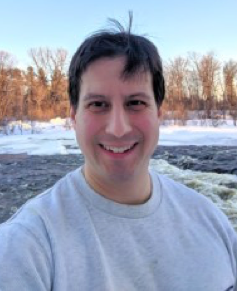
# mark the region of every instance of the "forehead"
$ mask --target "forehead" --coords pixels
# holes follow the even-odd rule
[[[124,70],[126,63],[125,57],[119,57],[111,58],[105,57],[107,58],[101,58],[91,63],[86,70],[82,75],[81,82],[81,89],[93,86],[100,85],[108,85],[123,84],[124,86],[128,85],[130,87],[134,86],[145,87],[143,86],[152,88],[152,77],[150,71],[139,70],[133,74],[129,75],[130,74],[124,74]]]

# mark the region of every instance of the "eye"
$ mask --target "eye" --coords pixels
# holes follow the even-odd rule
[[[88,104],[88,106],[89,110],[93,112],[102,112],[108,110],[109,106],[109,104],[107,102],[103,101],[94,101]]]
[[[146,102],[145,102],[141,100],[131,100],[127,102],[126,107],[128,107],[128,109],[136,111],[139,111],[145,108],[146,106]]]

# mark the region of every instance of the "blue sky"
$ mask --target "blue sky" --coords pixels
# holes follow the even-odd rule
[[[128,18],[128,11],[132,10],[134,15],[133,32],[140,34],[147,34],[157,46],[163,59],[167,60],[179,55],[186,56],[188,51],[194,51],[202,54],[212,50],[216,53],[217,57],[221,60],[237,59],[237,0],[200,0],[196,1],[180,0],[123,0],[117,1],[109,0],[91,1],[69,0],[0,0],[0,50],[4,50],[14,55],[18,60],[19,65],[28,66],[31,62],[27,52],[32,48],[42,47],[57,48],[64,48],[72,55],[85,37],[94,31],[106,27],[108,17],[115,18],[126,25]]]

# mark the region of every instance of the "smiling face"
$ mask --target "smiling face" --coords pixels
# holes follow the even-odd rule
[[[71,109],[71,116],[79,145],[85,157],[85,173],[88,180],[93,179],[105,183],[121,183],[130,179],[143,179],[148,173],[148,168],[149,160],[157,144],[159,133],[159,123],[160,111],[157,107],[154,96],[152,85],[152,78],[150,72],[141,72],[125,79],[121,77],[125,62],[123,57],[117,57],[115,58],[103,58],[96,61],[90,65],[82,76],[79,103],[77,110]]]

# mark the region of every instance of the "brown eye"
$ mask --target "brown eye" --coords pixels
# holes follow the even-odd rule
[[[101,112],[105,111],[109,108],[109,104],[107,102],[101,101],[93,101],[95,102],[91,102],[88,106],[89,110],[93,112]]]
[[[140,100],[132,100],[128,101],[126,105],[128,108],[128,109],[136,111],[139,111],[145,108],[146,107],[146,103],[144,101]]]

